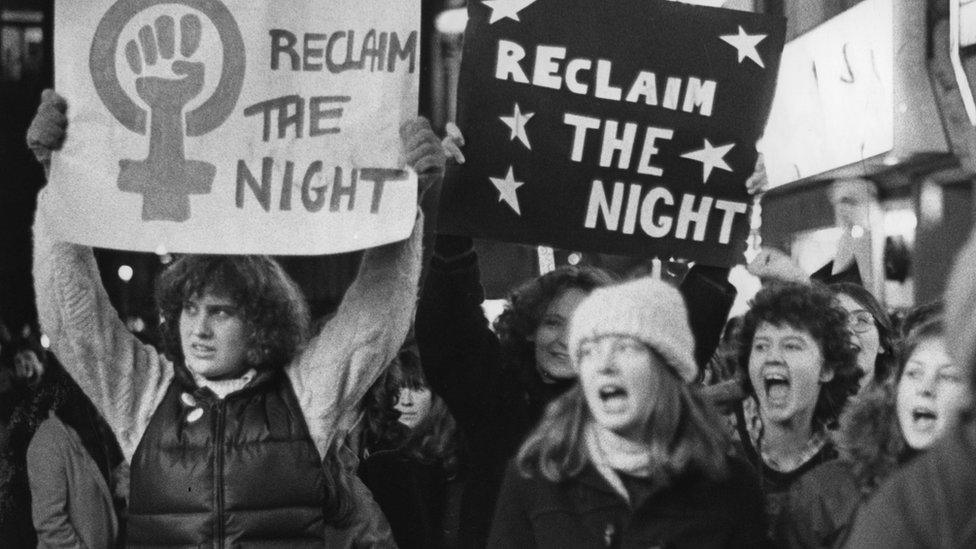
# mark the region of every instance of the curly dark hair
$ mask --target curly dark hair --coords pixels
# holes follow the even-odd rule
[[[578,289],[588,293],[597,288],[615,282],[615,277],[605,270],[591,266],[562,266],[546,274],[529,280],[516,287],[510,294],[505,307],[494,323],[494,329],[499,338],[502,352],[510,364],[518,365],[520,371],[534,371],[534,347],[529,338],[534,335],[546,310],[554,299],[565,291],[571,289]]]
[[[156,284],[156,302],[162,318],[160,329],[163,352],[173,361],[183,362],[179,328],[180,317],[185,304],[190,299],[209,293],[230,299],[240,310],[245,326],[247,344],[246,363],[254,368],[281,367],[287,364],[307,341],[309,322],[308,306],[300,290],[275,260],[266,256],[239,256],[187,255],[174,262],[160,274]]]
[[[873,382],[880,383],[888,379],[894,373],[896,364],[897,340],[898,335],[894,324],[890,315],[871,293],[861,285],[847,282],[832,283],[827,287],[836,294],[842,294],[851,298],[872,315],[879,337],[880,348],[885,352],[876,356]]]
[[[785,325],[807,331],[819,345],[824,361],[823,368],[834,373],[832,379],[822,385],[813,413],[813,425],[835,426],[838,418],[850,397],[858,391],[861,372],[856,363],[856,353],[850,341],[847,313],[828,289],[819,283],[811,284],[778,282],[763,287],[752,300],[750,309],[745,315],[737,337],[737,362],[747,393],[756,394],[749,375],[749,364],[753,339],[760,324],[765,322],[778,327]]]

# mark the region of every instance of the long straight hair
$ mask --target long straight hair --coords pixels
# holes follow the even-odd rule
[[[712,480],[723,480],[728,475],[727,454],[730,448],[730,441],[718,415],[702,397],[697,387],[685,383],[668,367],[661,377],[661,387],[650,419],[642,435],[642,441],[649,447],[651,458],[651,472],[652,476],[672,479],[696,471]],[[577,385],[551,403],[540,422],[524,443],[516,458],[516,465],[521,475],[528,478],[539,478],[558,483],[577,476],[590,461],[584,437],[588,423],[594,421],[585,399],[581,385]]]

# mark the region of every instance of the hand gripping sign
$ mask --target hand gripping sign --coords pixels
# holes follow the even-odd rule
[[[59,2],[55,13],[57,90],[69,100],[68,141],[52,163],[52,181],[64,239],[102,247],[206,253],[316,254],[349,251],[405,238],[413,225],[416,177],[399,165],[399,124],[417,113],[419,2],[375,1],[366,10],[356,1],[292,3],[287,10],[243,0],[96,0],[88,3]]]

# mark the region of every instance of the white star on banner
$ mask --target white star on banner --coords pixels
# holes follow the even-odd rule
[[[749,58],[762,68],[766,68],[756,48],[757,44],[768,36],[764,34],[751,35],[746,34],[742,26],[738,26],[738,34],[734,35],[722,35],[720,38],[737,49],[738,57],[738,62],[741,63],[745,58]]]
[[[683,154],[682,157],[697,161],[702,163],[703,171],[703,184],[706,183],[713,169],[718,168],[727,171],[732,171],[731,167],[725,162],[723,157],[734,147],[734,143],[732,143],[716,147],[711,144],[708,139],[704,139],[704,148]]]
[[[531,146],[526,132],[525,125],[535,113],[522,113],[518,104],[519,103],[515,103],[512,115],[499,117],[501,121],[505,123],[511,130],[510,135],[510,140],[518,139],[531,151]]]
[[[489,24],[492,24],[502,19],[507,18],[512,19],[516,21],[520,21],[518,12],[535,2],[537,0],[486,0],[482,3],[492,10]]]
[[[499,202],[504,201],[511,207],[516,214],[521,215],[516,189],[525,183],[514,180],[513,168],[509,166],[507,174],[504,178],[497,178],[491,177],[489,178],[499,192]]]

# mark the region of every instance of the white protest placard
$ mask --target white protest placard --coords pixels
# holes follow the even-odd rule
[[[133,250],[208,253],[322,254],[345,252],[404,239],[412,230],[416,209],[416,174],[402,166],[398,126],[416,115],[420,64],[420,0],[356,0],[265,2],[243,0],[57,0],[55,12],[56,90],[68,100],[68,139],[53,159],[50,187],[56,198],[60,237],[86,245]]]

